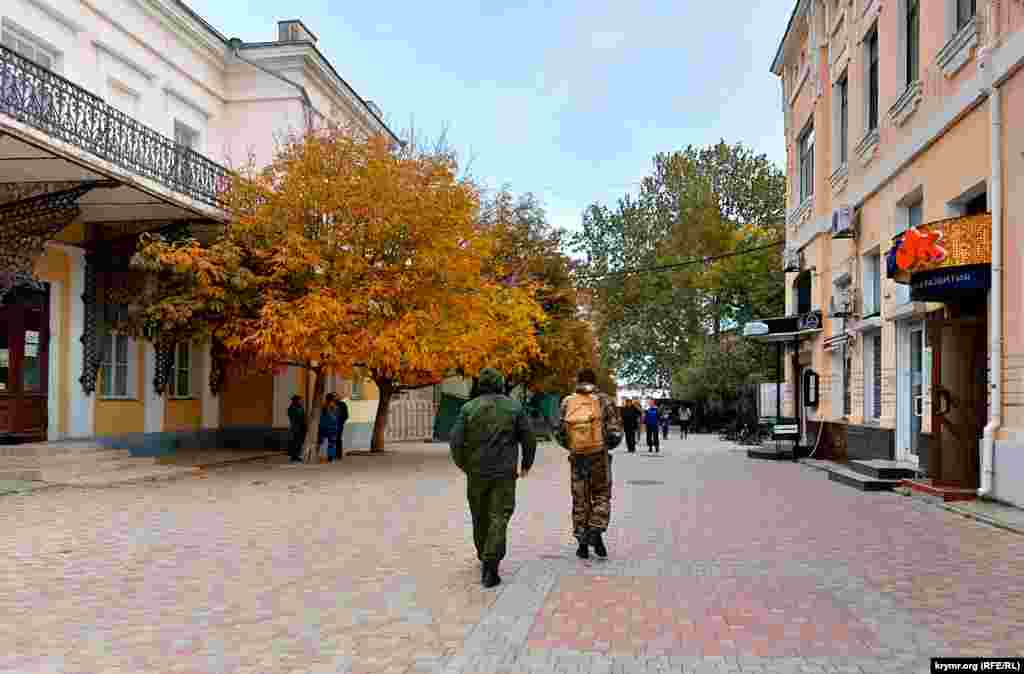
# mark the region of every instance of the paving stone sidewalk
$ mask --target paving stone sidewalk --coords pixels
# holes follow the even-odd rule
[[[562,449],[542,444],[538,466],[520,484],[502,585],[492,591],[480,588],[461,474],[451,466],[444,444],[409,444],[381,456],[352,456],[332,465],[244,464],[206,470],[206,477],[97,490],[58,489],[0,498],[0,614],[0,673],[129,673],[481,673],[798,672],[928,672],[930,657],[940,655],[1024,655],[1024,537],[898,495],[861,493],[827,480],[820,472],[792,463],[759,462],[707,435],[667,441],[660,455],[615,453],[610,559],[576,560],[570,534],[568,468]]]

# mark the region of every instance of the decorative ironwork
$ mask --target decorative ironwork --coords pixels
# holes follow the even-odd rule
[[[80,185],[81,181],[69,181],[29,182],[12,182],[0,183],[0,204],[6,204],[48,193],[58,192],[74,188]]]
[[[83,331],[80,341],[83,348],[83,354],[82,373],[79,380],[84,393],[91,395],[95,392],[97,379],[101,360],[99,350],[98,327],[99,314],[97,281],[98,277],[96,261],[93,255],[85,255],[84,288],[81,298],[84,306]]]
[[[229,171],[215,162],[144,125],[68,80],[0,45],[0,112],[130,171],[157,181],[170,189],[217,208],[225,208],[221,195],[229,181]]]
[[[36,195],[0,204],[0,270],[31,275],[36,261],[44,252],[45,242],[67,226],[81,212],[77,202],[84,194],[98,187],[113,187],[118,184],[110,181],[77,182],[74,187]]]
[[[168,384],[172,376],[174,363],[175,351],[174,346],[165,346],[155,345],[156,354],[155,361],[155,371],[153,383],[155,392],[159,395],[163,395],[167,389]]]
[[[0,304],[2,304],[8,293],[18,288],[27,288],[31,290],[42,292],[46,292],[46,284],[35,278],[32,274],[20,272],[0,271]]]

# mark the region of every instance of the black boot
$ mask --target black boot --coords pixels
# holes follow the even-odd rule
[[[590,540],[590,544],[599,558],[605,558],[609,555],[603,541],[602,534],[598,529],[591,532]]]
[[[486,588],[491,588],[497,586],[501,581],[501,580],[498,574],[498,561],[488,561],[484,563],[484,568],[482,578],[482,585]]]
[[[580,538],[578,548],[576,552],[577,557],[581,559],[589,559],[589,551],[588,544],[585,537]]]

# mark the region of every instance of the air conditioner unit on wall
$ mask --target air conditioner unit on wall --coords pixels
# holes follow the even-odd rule
[[[855,237],[854,213],[852,208],[848,206],[844,206],[833,210],[830,231],[833,239],[851,238]]]

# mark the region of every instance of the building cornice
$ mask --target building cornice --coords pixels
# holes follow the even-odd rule
[[[67,15],[57,9],[48,2],[44,0],[25,0],[30,4],[62,26],[74,35],[76,35],[84,30],[82,25]]]
[[[769,72],[781,77],[784,60],[785,47],[791,33],[798,20],[804,17],[812,0],[796,0],[796,4],[791,14],[784,34],[779,44]]]
[[[274,63],[287,64],[293,67],[301,67],[317,77],[326,85],[326,89],[341,99],[360,121],[389,135],[396,141],[401,140],[370,107],[364,99],[338,74],[336,70],[312,42],[267,42],[263,43],[247,43],[242,46],[247,58],[267,66]]]
[[[134,0],[136,4],[178,35],[186,40],[193,49],[221,70],[226,67],[227,39],[179,0]]]
[[[113,16],[105,12],[94,4],[94,0],[80,0],[80,2],[131,40],[153,55],[169,68],[179,73],[196,86],[220,102],[224,102],[224,95],[183,68],[165,54],[142,39]],[[207,50],[197,51],[199,56],[214,66],[217,70],[222,72],[225,65],[223,51],[219,57],[211,55]],[[150,15],[160,19],[149,6],[149,2],[156,2],[160,0],[134,0],[143,8],[149,10]],[[174,23],[163,23],[173,30]],[[187,42],[195,44],[186,37]],[[179,30],[174,33],[181,35]]]

